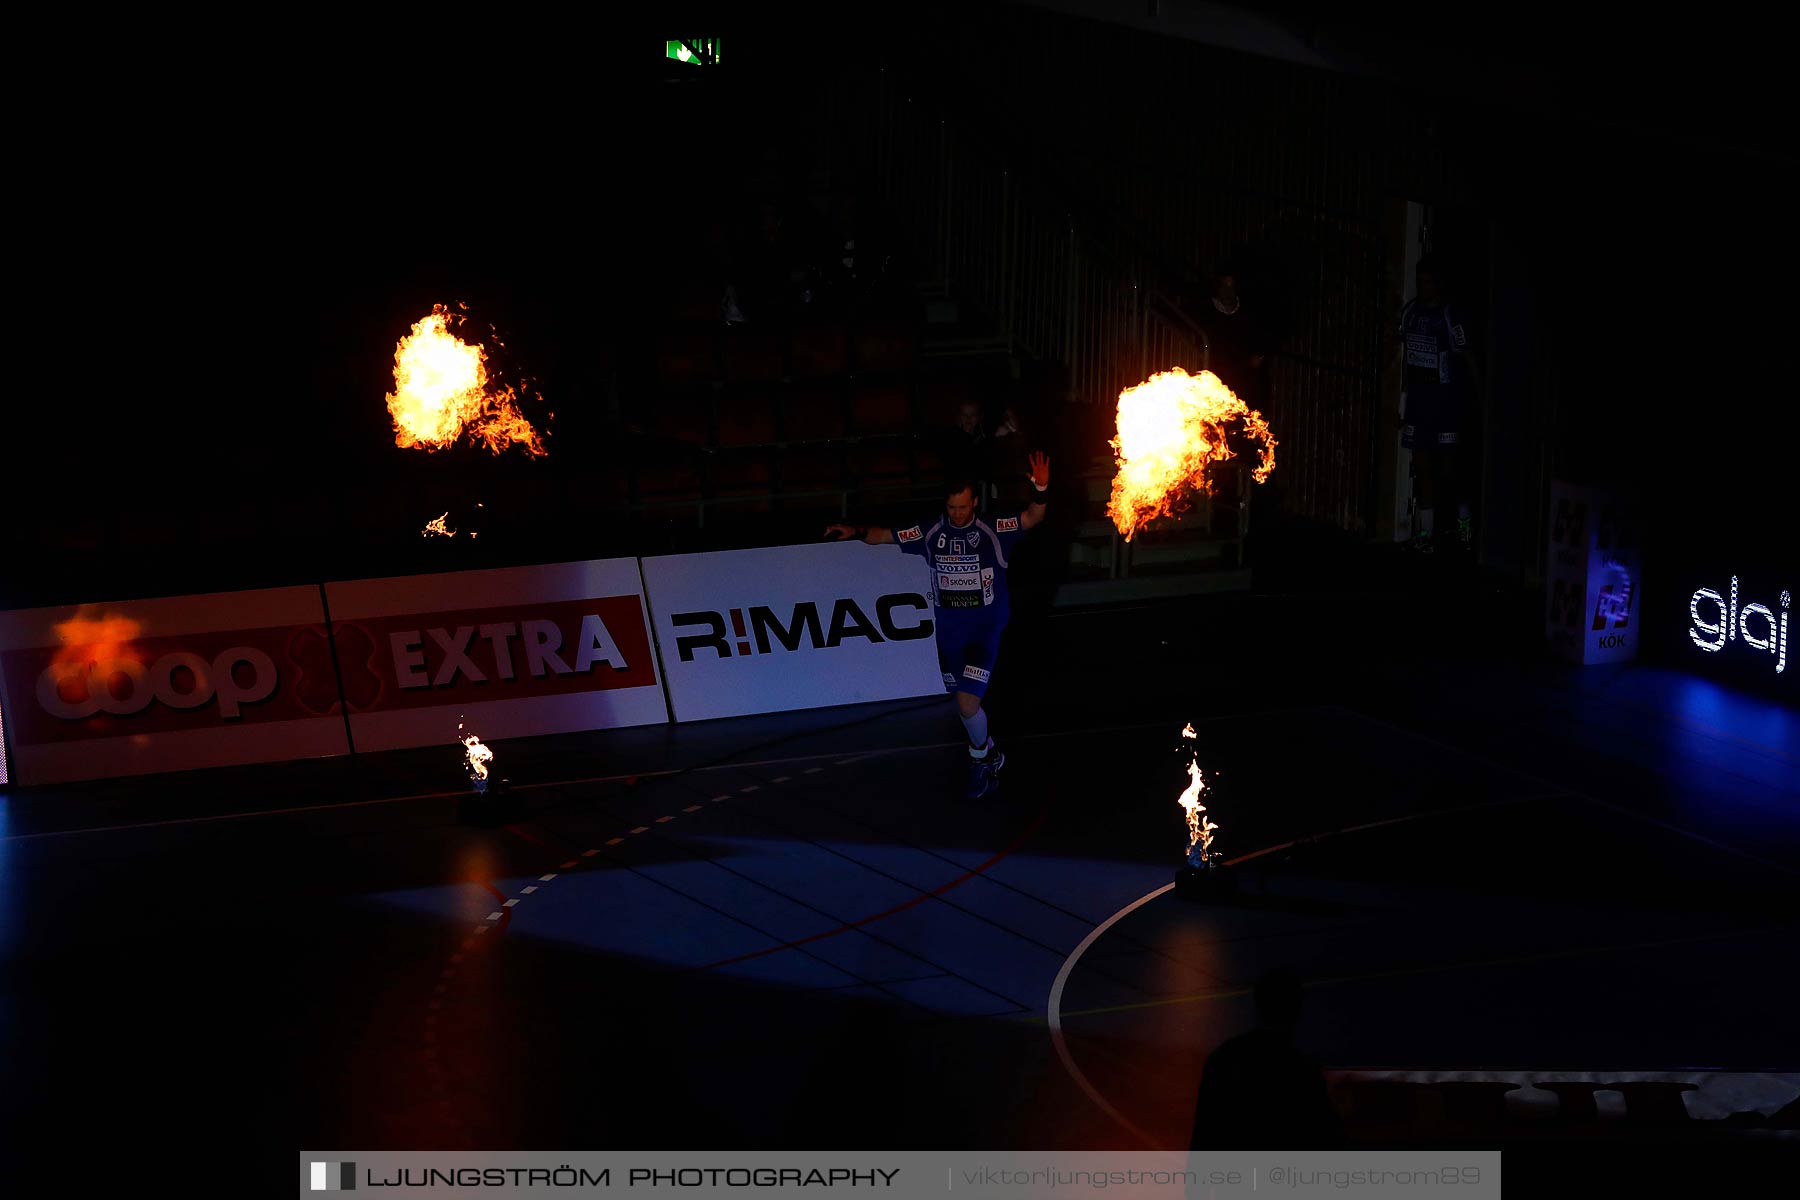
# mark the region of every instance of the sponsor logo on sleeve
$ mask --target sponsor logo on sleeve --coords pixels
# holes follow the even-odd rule
[[[899,530],[896,535],[898,541],[904,543],[917,541],[922,538],[922,529],[918,526]]]
[[[995,523],[996,532],[1015,532],[1019,530],[1020,524],[1019,518],[1015,517],[998,518]]]

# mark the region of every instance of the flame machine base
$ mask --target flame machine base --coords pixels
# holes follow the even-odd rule
[[[1183,865],[1176,873],[1174,879],[1177,898],[1193,902],[1216,902],[1229,898],[1236,891],[1236,875],[1228,869],[1209,862],[1203,866]]]
[[[519,820],[524,816],[522,802],[513,796],[507,779],[491,777],[485,780],[471,780],[471,791],[460,799],[458,807],[458,823],[487,828],[499,827]]]

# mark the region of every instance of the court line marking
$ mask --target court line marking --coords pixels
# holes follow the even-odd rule
[[[38,832],[0,836],[0,844],[25,841],[328,811],[424,800],[459,798],[469,795],[467,788],[315,805],[293,806],[284,808]],[[513,792],[596,783],[621,782],[713,771],[816,762],[843,754],[842,751],[738,762],[717,763],[691,768],[674,768],[513,784]],[[1012,739],[1016,742],[1163,728],[1171,722],[1163,721],[1097,726],[1029,733]],[[839,766],[881,756],[965,746],[963,739],[926,743],[914,743],[870,749],[837,761]],[[1198,725],[1303,712],[1334,710],[1354,711],[1327,704],[1214,715],[1193,721]]]
[[[1133,901],[1098,925],[1079,943],[1065,960],[1052,985],[1047,1002],[1045,1017],[1058,1058],[1076,1083],[1098,1107],[1150,1149],[1166,1149],[1116,1108],[1098,1090],[1076,1064],[1067,1043],[1062,1024],[1061,1000],[1069,977],[1081,957],[1110,928],[1139,908],[1175,889],[1172,881]],[[1319,834],[1255,851],[1226,861],[1224,865],[1230,867],[1303,843],[1320,841],[1348,832],[1398,824],[1406,821],[1544,798],[1535,796],[1504,799],[1479,805],[1429,811]]]
[[[916,1002],[893,992],[881,981],[862,979],[847,967],[819,957],[803,947],[808,943],[862,927],[931,899],[943,900],[943,894],[969,879],[977,877],[1029,840],[1048,818],[1048,812],[1042,809],[1019,838],[978,867],[967,871],[950,882],[894,907],[826,931],[793,941],[784,940],[701,898],[647,875],[635,866],[615,860],[613,864],[756,931],[774,944],[732,959],[686,968],[690,970],[706,970],[791,949],[852,976],[858,983],[844,986],[869,986],[886,992],[895,999],[915,1007],[923,1007]],[[876,934],[866,934],[902,955],[939,970],[940,974],[956,979],[1003,1002],[1009,1007],[985,1015],[995,1017],[1008,1017],[1030,1013],[1031,1006],[975,980],[925,958],[921,952]],[[696,862],[708,864],[789,902],[817,913],[829,920],[840,919],[802,897],[785,891],[769,882],[736,870],[716,859],[682,847],[681,852]],[[517,823],[503,828],[547,849],[556,849],[556,836],[547,832],[543,838],[531,834]],[[858,860],[849,859],[861,868],[883,876],[887,873]],[[994,923],[991,919],[946,901],[968,915]],[[798,839],[842,857],[841,853],[804,838]],[[887,877],[917,891],[921,886],[892,876]],[[676,819],[673,814],[656,818],[655,825]],[[655,836],[654,830],[641,827],[634,832],[650,832]],[[1010,928],[1006,931],[1020,938],[1025,936]],[[964,744],[952,741],[951,746]],[[731,796],[715,798],[729,800]]]
[[[1340,711],[1481,764],[1581,800],[1624,816],[1632,817],[1725,853],[1730,854],[1790,876],[1800,876],[1800,869],[1763,857],[1664,820],[1600,798],[1575,788],[1562,786],[1528,771],[1502,763],[1490,757],[1418,732],[1350,707],[1339,705]]]
[[[1420,965],[1373,972],[1309,979],[1304,986],[1316,987],[1391,979],[1443,972],[1535,963],[1631,950],[1651,949],[1782,932],[1777,927],[1730,930],[1645,941],[1584,946],[1519,955]],[[1190,995],[1063,1012],[1062,1017],[1093,1016],[1252,995],[1253,987],[1240,987]]]
[[[1092,1084],[1074,1061],[1063,1033],[1060,1008],[1062,995],[1069,977],[1080,958],[1108,929],[1139,908],[1175,888],[1175,883],[1171,882],[1131,902],[1090,931],[1065,960],[1054,981],[1049,994],[1046,1018],[1055,1050],[1064,1067],[1077,1084],[1097,1106],[1147,1147],[1154,1150],[1164,1149],[1155,1140],[1111,1104]]]
[[[613,859],[610,865],[628,872],[705,908],[768,939],[778,940],[774,934],[750,923],[742,917],[719,907],[701,897],[682,890],[665,881],[646,874],[639,867]],[[901,1003],[920,1008],[924,1007],[891,990],[889,983],[864,978],[849,968],[818,956],[800,947],[800,943],[785,943],[776,949],[795,949],[798,953],[849,977],[853,983],[838,985],[833,989],[847,987],[869,987],[882,992]],[[804,901],[786,894],[764,881],[759,880],[735,871],[716,860],[684,850],[688,856],[698,862],[708,863],[785,899],[808,908],[814,907]],[[1029,1011],[1025,1006],[972,980],[965,980],[973,986],[987,992],[1013,1007],[990,1015],[999,1016],[1010,1016]],[[893,943],[885,943],[905,956],[913,958],[928,967],[939,967],[939,977],[955,974],[940,966]],[[517,824],[503,827],[508,831],[547,848],[554,848],[541,839],[530,835]],[[658,817],[656,824],[672,820],[673,816]],[[633,833],[648,831],[648,827],[641,827]],[[830,915],[814,908],[823,915]],[[614,841],[625,840],[617,837]],[[428,1016],[428,1022],[434,1018]]]
[[[705,964],[698,969],[708,970],[775,954],[787,949],[846,933],[937,898],[966,882],[982,875],[991,867],[1008,857],[1025,844],[1044,824],[1048,815],[1048,809],[1042,809],[1013,841],[983,862],[946,883],[912,897],[885,910],[851,921],[841,923],[833,928],[765,948]]]

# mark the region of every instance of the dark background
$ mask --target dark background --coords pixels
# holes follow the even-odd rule
[[[0,452],[11,513],[0,546],[0,606],[18,606],[635,551],[640,536],[576,502],[600,487],[619,438],[616,401],[659,280],[709,212],[730,201],[754,157],[729,124],[699,128],[663,75],[659,30],[641,20],[606,31],[457,34],[440,66],[423,52],[390,54],[374,29],[330,65],[265,49],[247,60],[98,58],[24,113],[5,440]],[[1441,203],[1490,241],[1464,250],[1504,256],[1509,304],[1531,332],[1512,367],[1521,388],[1554,393],[1552,422],[1508,450],[1519,462],[1635,497],[1644,519],[1648,584],[1674,593],[1741,574],[1793,584],[1791,293],[1796,259],[1787,150],[1756,31],[1547,22],[1515,11],[1368,24],[1303,4],[1260,10],[1334,53],[1360,87],[1431,112],[1454,152],[1429,173],[1393,166],[1389,199]],[[383,404],[395,340],[435,302],[454,299],[499,328],[542,395],[525,409],[548,433],[549,459],[396,450]],[[808,97],[836,73],[926,52],[905,34],[934,11],[922,6],[850,20],[681,14],[729,38],[740,71],[764,76],[772,96]],[[420,546],[413,532],[428,518],[481,497],[490,540]],[[1529,600],[1542,555],[1528,528],[1491,568]],[[1296,541],[1282,577],[1329,585],[1343,561]],[[1496,494],[1534,528],[1539,481],[1520,472],[1516,491]],[[1093,95],[1094,123],[1133,121],[1132,97]],[[997,10],[1001,21],[1071,21],[1029,7]]]

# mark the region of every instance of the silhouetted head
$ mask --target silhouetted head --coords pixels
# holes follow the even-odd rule
[[[1435,258],[1428,254],[1419,259],[1416,269],[1416,295],[1419,301],[1426,304],[1435,304],[1440,302],[1442,295],[1442,278]]]
[[[957,478],[951,480],[946,487],[946,513],[952,526],[959,528],[966,527],[974,518],[977,490],[973,480]]]
[[[1237,273],[1235,267],[1227,266],[1216,276],[1214,298],[1219,304],[1229,307],[1235,305],[1239,298]]]
[[[980,429],[982,421],[982,407],[978,400],[964,400],[958,404],[956,418],[958,427],[966,434],[975,435]]]
[[[1285,968],[1277,968],[1264,973],[1257,981],[1254,991],[1254,1001],[1259,1022],[1266,1027],[1284,1032],[1291,1033],[1299,1023],[1303,1001],[1303,984],[1297,974]]]

